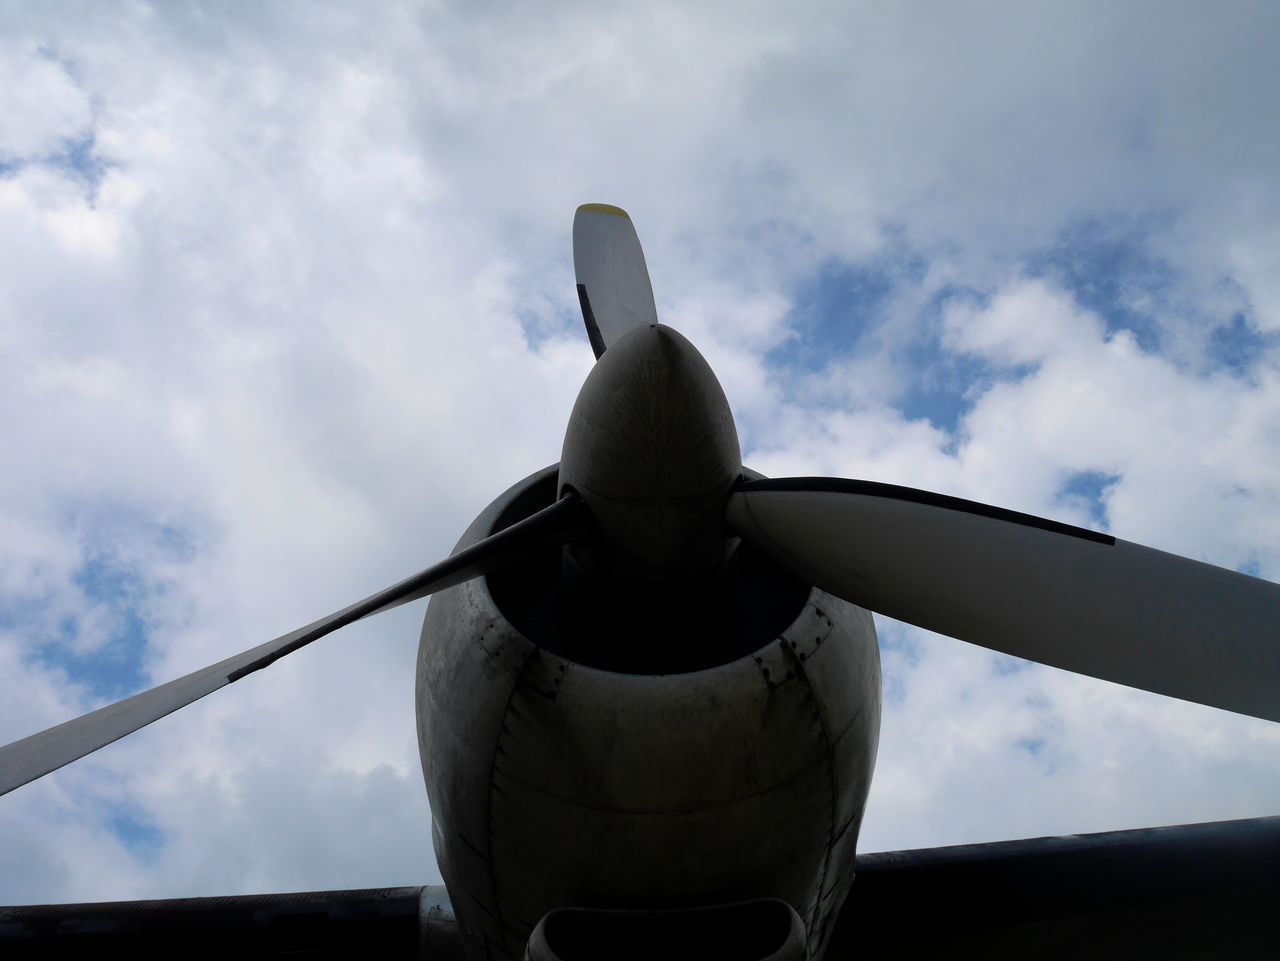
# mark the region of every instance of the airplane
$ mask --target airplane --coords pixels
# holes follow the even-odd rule
[[[1273,908],[1280,890],[1280,817],[865,855],[855,851],[878,748],[882,683],[873,611],[964,641],[1076,672],[1273,721],[1280,721],[1280,585],[1055,521],[917,489],[843,478],[766,478],[744,466],[729,404],[711,368],[686,337],[659,322],[644,255],[629,214],[606,204],[584,204],[574,216],[573,255],[580,306],[596,362],[576,398],[558,462],[512,485],[472,521],[449,558],[328,616],[215,664],[0,748],[0,795],[86,755],[355,621],[430,595],[415,670],[418,741],[443,886],[138,902],[0,907],[0,944],[6,956],[62,956],[106,949],[140,955],[346,956],[357,953],[452,959],[719,958],[838,959],[869,955],[983,957],[1272,957],[1280,950]]]

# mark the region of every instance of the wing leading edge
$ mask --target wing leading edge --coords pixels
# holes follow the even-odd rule
[[[898,959],[933,958],[1135,959],[1275,958],[1280,937],[1280,816],[1253,819],[862,855],[857,859],[857,874],[827,954],[827,961],[883,956]]]
[[[871,957],[981,959],[1275,958],[1280,930],[1273,906],[1280,901],[1280,816],[1254,819],[860,855],[856,879],[826,954],[826,961]],[[439,886],[310,893],[0,908],[0,957],[82,957],[116,948],[134,957],[332,958],[365,955],[462,961],[462,947],[447,893]]]
[[[0,957],[7,959],[93,957],[239,959],[291,958],[324,959],[367,957],[463,961],[464,953],[448,894],[443,886],[412,887],[142,901],[0,907]]]

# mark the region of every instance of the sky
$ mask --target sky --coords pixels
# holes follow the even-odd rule
[[[688,335],[717,371],[733,408],[747,464],[770,475],[839,475],[915,486],[1053,518],[1277,581],[1280,569],[1280,7],[1131,1],[1127,3],[542,3],[6,4],[0,12],[0,741],[5,743],[245,649],[356,600],[443,557],[472,518],[508,485],[558,459],[568,412],[592,361],[574,291],[569,230],[578,204],[603,201],[629,209],[646,251],[660,319]],[[413,720],[413,668],[423,601],[344,630],[92,756],[0,799],[0,903],[191,896],[438,882]],[[860,848],[873,851],[1280,813],[1280,726],[1044,668],[879,618],[886,695],[880,750]]]

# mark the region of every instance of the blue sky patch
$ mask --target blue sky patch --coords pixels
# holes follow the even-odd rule
[[[1166,338],[1157,318],[1168,311],[1170,297],[1179,277],[1170,264],[1151,254],[1145,235],[1155,227],[1110,225],[1097,220],[1086,220],[1065,229],[1055,245],[1029,258],[1028,269],[1031,276],[1050,280],[1068,292],[1080,306],[1098,315],[1103,321],[1109,336],[1124,330],[1132,331],[1140,348],[1149,353],[1159,353]]]
[[[1042,754],[1046,745],[1045,739],[1041,737],[1024,737],[1018,739],[1015,743],[1017,747],[1035,757],[1039,758]]]
[[[1236,312],[1227,322],[1214,328],[1209,337],[1208,350],[1210,360],[1217,366],[1228,370],[1238,377],[1249,374],[1257,363],[1280,345],[1280,334],[1273,332],[1263,332],[1249,322],[1243,313]]]
[[[88,680],[93,696],[111,700],[125,696],[146,686],[148,679],[142,667],[142,656],[146,646],[148,628],[142,612],[156,587],[148,587],[138,573],[106,556],[97,556],[86,562],[72,579],[97,610],[108,610],[111,635],[106,645],[86,654],[79,654],[61,646],[62,666],[78,679]],[[75,621],[69,621],[66,626],[69,636],[79,627]]]
[[[795,306],[786,320],[795,334],[766,357],[773,370],[804,375],[821,372],[829,363],[863,352],[893,365],[903,386],[897,396],[885,398],[909,420],[927,420],[935,427],[953,435],[975,400],[997,381],[1022,379],[1032,371],[1032,366],[998,366],[988,359],[947,349],[943,342],[942,314],[956,297],[983,303],[981,292],[959,285],[946,285],[934,293],[915,316],[894,316],[894,308],[905,289],[922,283],[927,266],[921,256],[900,251],[864,264],[829,263],[796,291]]]
[[[1169,228],[1168,218],[1154,218],[1149,222],[1126,226],[1093,220],[1080,222],[1062,232],[1057,243],[1027,259],[1029,275],[1051,281],[1070,293],[1076,303],[1100,317],[1109,335],[1130,330],[1142,350],[1187,365],[1186,345],[1180,347],[1183,356],[1169,356],[1169,349],[1189,333],[1196,341],[1194,364],[1240,376],[1248,375],[1259,361],[1280,345],[1280,335],[1262,332],[1249,320],[1246,294],[1231,280],[1225,277],[1212,292],[1198,291],[1168,261],[1152,252],[1148,237],[1155,231]],[[1223,302],[1240,306],[1223,308]]]
[[[1105,499],[1107,491],[1120,479],[1120,475],[1101,471],[1090,470],[1071,473],[1062,484],[1057,494],[1058,499],[1084,504],[1088,511],[1090,520],[1094,523],[1103,527],[1108,526]]]
[[[129,851],[145,863],[153,863],[165,840],[164,834],[150,817],[138,805],[126,804],[113,805],[105,821],[109,829]]]
[[[1033,365],[1000,365],[976,354],[958,353],[945,348],[942,338],[942,318],[949,304],[957,298],[973,302],[980,307],[985,306],[985,298],[974,289],[948,284],[933,296],[922,313],[918,327],[919,336],[903,350],[901,360],[909,374],[908,388],[896,404],[909,420],[927,419],[937,428],[955,436],[960,420],[978,398],[998,382],[1021,380],[1035,370]]]
[[[9,176],[30,165],[44,165],[71,175],[85,185],[90,205],[96,198],[97,190],[107,171],[116,165],[97,152],[96,133],[90,126],[71,137],[64,139],[59,147],[47,153],[24,156],[0,156],[0,177]],[[44,45],[38,51],[41,58],[57,65],[76,86],[84,88],[79,68],[74,61],[60,55],[54,46]]]
[[[132,523],[127,508],[119,517],[92,511],[70,513],[68,523],[81,543],[82,561],[65,585],[47,584],[38,596],[0,596],[0,624],[27,639],[38,663],[64,671],[96,700],[117,700],[149,685],[143,659],[149,634],[155,628],[156,606],[170,588],[150,567],[191,561],[196,545],[188,532],[171,524]],[[76,643],[89,630],[105,634],[101,641],[86,649]],[[61,622],[52,623],[40,616],[48,612],[53,601],[63,613]]]
[[[992,673],[998,676],[1006,676],[1021,673],[1032,666],[1033,662],[1018,657],[1000,654],[991,658]]]
[[[831,262],[822,267],[816,276],[802,284],[796,292],[794,306],[787,319],[787,325],[795,333],[766,356],[766,363],[772,366],[796,369],[811,373],[822,370],[833,358],[853,354],[863,340],[883,319],[898,280],[882,264],[856,265]]]
[[[60,150],[43,156],[21,157],[0,157],[0,178],[14,175],[29,165],[42,165],[70,175],[84,185],[87,198],[91,206],[96,199],[98,189],[108,170],[116,165],[96,153],[96,137],[92,131],[87,131],[83,136],[65,141]]]
[[[938,343],[923,343],[910,352],[912,380],[910,389],[898,399],[896,405],[908,420],[926,419],[935,427],[954,436],[962,418],[971,408],[975,400],[999,380],[1020,380],[1032,371],[1031,367],[1001,368],[977,356],[955,354],[944,351]]]
[[[96,153],[96,135],[90,130],[82,137],[67,141],[62,151],[47,158],[43,161],[51,166],[73,174],[85,184],[89,189],[91,199],[95,197],[102,180],[112,164]]]

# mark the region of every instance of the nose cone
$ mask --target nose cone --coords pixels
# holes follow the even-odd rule
[[[574,406],[563,446],[559,483],[561,492],[570,486],[583,497],[596,519],[601,541],[596,548],[631,574],[650,579],[683,578],[707,573],[722,563],[724,547],[722,520],[726,497],[741,473],[740,446],[727,400],[710,367],[689,341],[670,328],[656,324],[633,328],[605,351],[586,380]]]

